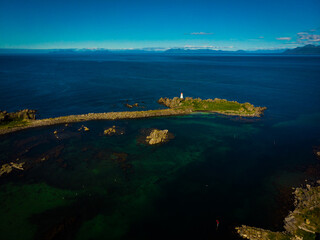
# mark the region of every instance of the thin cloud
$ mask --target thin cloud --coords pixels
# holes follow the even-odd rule
[[[189,35],[211,35],[215,33],[201,32],[193,32],[191,33],[186,34]]]
[[[185,45],[184,48],[187,49],[213,49],[217,47],[211,45],[197,46],[189,45]]]
[[[262,36],[260,36],[256,38],[249,39],[247,40],[258,41],[262,39],[264,39],[264,37]]]
[[[320,43],[320,35],[317,29],[311,29],[311,30],[303,32],[301,32],[297,33],[297,43],[306,45],[309,44],[316,44]]]
[[[291,37],[280,37],[275,39],[280,40],[284,40],[288,41],[291,40]]]
[[[186,45],[182,48],[186,49],[193,50],[208,49],[213,50],[225,50],[234,48],[234,46],[216,46],[210,45],[198,46],[190,45]]]

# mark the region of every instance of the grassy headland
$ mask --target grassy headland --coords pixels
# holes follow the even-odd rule
[[[239,103],[235,101],[228,101],[224,99],[220,99],[216,98],[213,100],[211,99],[203,100],[199,98],[194,99],[189,97],[182,99],[176,97],[172,99],[164,98],[159,98],[158,102],[172,109],[186,110],[186,109],[190,110],[194,112],[213,112],[228,115],[233,115],[249,117],[260,117],[263,113],[266,107],[256,107],[249,103]]]

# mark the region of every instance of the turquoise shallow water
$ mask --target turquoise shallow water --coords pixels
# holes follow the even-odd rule
[[[57,239],[61,238],[80,239],[160,239],[166,236],[207,239],[211,237],[237,239],[233,227],[240,224],[248,224],[280,230],[287,203],[280,197],[289,197],[283,193],[313,177],[307,170],[317,162],[311,149],[314,140],[300,134],[299,121],[268,126],[263,119],[252,122],[217,115],[197,114],[192,116],[110,122],[106,121],[83,122],[91,130],[87,132],[79,132],[82,123],[74,124],[67,126],[62,125],[39,129],[25,131],[1,138],[2,162],[7,162],[17,158],[26,163],[24,171],[15,170],[9,175],[1,178],[1,232],[8,239],[31,239],[35,236],[39,239]],[[143,128],[154,128],[167,129],[175,135],[174,139],[162,146],[144,146],[137,141]],[[107,137],[103,135],[103,130],[113,124],[125,128],[125,135]],[[216,218],[221,222],[218,232],[215,228]],[[320,128],[312,128],[313,133],[319,134]],[[57,129],[59,140],[53,134]]]
[[[160,108],[156,103],[157,95],[171,97],[183,87],[185,94],[204,98],[222,97],[268,107],[264,117],[257,119],[248,119],[210,114],[195,114],[177,117],[113,121],[95,121],[27,130],[0,137],[0,163],[25,162],[24,171],[14,169],[11,173],[0,177],[0,225],[1,239],[227,239],[239,239],[234,230],[235,226],[245,224],[282,231],[282,221],[292,207],[291,196],[292,188],[319,177],[319,161],[313,153],[313,147],[320,145],[320,93],[320,62],[318,58],[264,57],[156,56],[111,56],[106,59],[70,58],[60,58],[49,56],[0,56],[0,85],[4,90],[0,97],[0,107],[11,111],[26,107],[39,109],[40,117],[64,115],[75,113],[125,110],[123,102],[138,102],[146,108]],[[174,139],[160,146],[146,146],[139,143],[138,138],[146,128],[167,129],[175,135]],[[103,135],[103,130],[114,125],[125,129],[125,135],[107,137]],[[78,132],[81,125],[89,126],[90,132]],[[220,227],[216,231],[216,220],[220,220]]]

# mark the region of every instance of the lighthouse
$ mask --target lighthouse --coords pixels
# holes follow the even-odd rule
[[[180,98],[183,99],[183,93],[181,92]]]

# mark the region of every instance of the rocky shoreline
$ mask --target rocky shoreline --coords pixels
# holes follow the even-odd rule
[[[269,230],[244,225],[236,228],[237,231],[240,236],[246,239],[255,240],[270,240],[274,239],[285,240],[308,240],[315,239],[316,235],[319,235],[320,231],[320,191],[319,180],[316,186],[305,185],[307,186],[304,188],[296,188],[294,192],[295,200],[295,209],[285,218],[284,223],[284,227],[285,231],[281,232],[273,232]]]
[[[146,118],[155,117],[174,116],[185,115],[193,112],[190,110],[182,110],[164,109],[159,110],[138,111],[126,112],[119,112],[97,113],[92,113],[80,115],[73,115],[53,118],[34,120],[28,120],[24,126],[17,126],[9,128],[0,128],[0,135],[6,134],[14,132],[21,130],[32,128],[42,127],[54,125],[70,123],[97,120],[110,120],[133,119]]]

